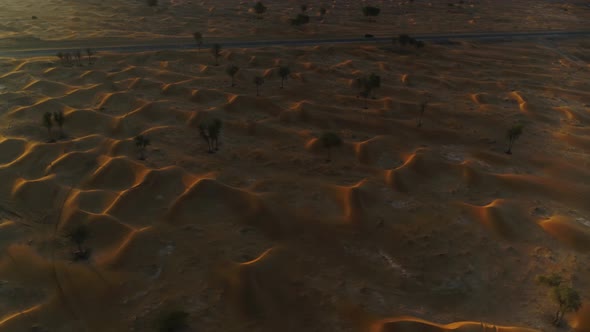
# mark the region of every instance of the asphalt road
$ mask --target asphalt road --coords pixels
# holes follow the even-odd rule
[[[454,40],[498,40],[549,39],[581,37],[590,37],[590,31],[537,31],[533,32],[503,32],[481,33],[458,33],[411,35],[416,39],[433,43],[442,43]],[[361,43],[365,44],[382,43],[391,43],[392,37],[376,37],[372,38],[359,37],[355,38],[313,39],[274,40],[254,41],[227,41],[219,40],[218,42],[224,48],[253,48],[279,46],[309,46],[329,44],[348,44]],[[93,51],[130,53],[150,51],[196,49],[195,41],[188,41],[180,43],[171,43],[149,44],[149,42],[142,44],[124,44],[120,42],[116,45],[91,47]],[[80,47],[71,48],[72,41],[68,41],[68,45],[64,46],[56,42],[52,48],[36,49],[0,49],[0,57],[19,57],[52,56],[60,52],[69,52],[79,49],[86,49],[91,42],[85,41],[80,41]],[[209,48],[212,43],[203,43],[202,48]]]

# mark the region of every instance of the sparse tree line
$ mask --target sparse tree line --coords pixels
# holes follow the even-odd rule
[[[310,18],[308,14],[308,5],[303,3],[300,7],[300,12],[296,14],[296,16],[290,20],[291,25],[296,26],[301,26],[306,24],[310,22]],[[377,17],[381,12],[380,8],[373,6],[361,6],[361,11],[364,16],[368,18],[373,17]],[[258,1],[252,8],[258,19],[262,19],[264,14],[269,10],[262,2],[263,1]],[[324,20],[328,11],[325,6],[321,6],[318,11],[318,14],[321,21],[325,21]]]
[[[77,50],[73,52],[59,52],[55,55],[59,58],[61,65],[66,66],[64,67],[83,66],[83,55],[81,50]],[[89,48],[85,50],[88,65],[92,65],[94,61],[93,55],[95,55],[94,51]]]
[[[213,153],[219,150],[219,146],[218,142],[222,124],[221,120],[216,118],[203,121],[199,126],[200,136],[208,143],[208,152]],[[368,98],[376,99],[375,92],[381,85],[381,77],[374,73],[372,73],[367,76],[357,78],[356,81],[359,91],[356,97],[362,97],[364,101],[364,108],[368,109]],[[55,121],[59,128],[59,138],[65,138],[63,131],[63,126],[65,119],[62,112],[54,112],[53,114],[48,112],[43,115],[43,125],[47,128],[49,135],[49,142],[55,142],[51,130]],[[509,144],[506,153],[512,155],[512,148],[517,139],[521,136],[524,126],[520,123],[507,130],[507,136]],[[134,138],[140,160],[145,160],[146,149],[150,144],[149,138],[141,135]],[[397,38],[393,38],[394,43],[397,42],[402,46],[409,45],[414,45],[419,48],[423,43],[414,39],[407,35],[403,34]],[[235,77],[241,68],[233,64],[226,66],[226,73],[231,79],[231,87],[236,87]],[[281,79],[280,89],[284,89],[284,83],[292,73],[288,66],[279,66],[278,73]],[[417,127],[421,128],[423,124],[422,120],[429,102],[424,100],[420,105],[419,112],[417,118]],[[211,46],[211,52],[215,60],[215,65],[218,66],[222,48],[221,44],[216,43]],[[260,89],[266,80],[261,76],[255,76],[253,82],[256,88],[256,95],[260,97]],[[323,145],[328,149],[328,154],[332,147],[340,146],[341,142],[336,144],[334,139],[327,139],[322,138]],[[72,57],[71,53],[59,54],[58,55],[62,63],[67,64],[72,62]],[[195,32],[193,36],[198,47],[201,48],[203,41],[203,35],[199,32]],[[87,50],[88,62],[91,65],[93,52],[89,49]],[[74,53],[76,60],[81,64],[81,52],[79,51]],[[306,6],[301,7],[302,12],[308,10]],[[335,133],[330,133],[329,137],[334,137]],[[331,159],[329,154],[327,161]]]
[[[236,87],[236,82],[235,78],[240,69],[241,68],[234,64],[228,64],[225,70],[226,74],[230,77],[231,82],[229,87]],[[219,59],[221,56],[222,49],[222,45],[218,43],[211,44],[210,52],[214,59],[214,66],[220,66]],[[280,88],[283,89],[284,87],[284,82],[288,80],[288,78],[291,74],[291,71],[289,67],[283,65],[278,68],[278,73],[281,79],[281,84]],[[253,83],[256,88],[256,93],[258,97],[260,94],[260,88],[265,82],[264,78],[260,76],[254,76]],[[196,32],[192,34],[198,47],[200,52],[200,50],[203,43],[203,36],[201,32]]]

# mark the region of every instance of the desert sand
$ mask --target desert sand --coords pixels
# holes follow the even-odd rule
[[[587,302],[590,297],[590,42],[580,39],[519,42],[459,42],[416,49],[383,44],[243,49],[223,49],[219,67],[208,50],[164,51],[128,54],[99,52],[91,65],[64,67],[56,57],[0,58],[0,331],[154,331],[154,321],[164,312],[178,308],[189,313],[189,331],[356,331],[389,332],[495,331],[508,332],[557,331],[550,323],[556,306],[534,277],[557,271],[576,287]],[[89,8],[61,10],[66,24],[55,12],[70,1],[50,1],[35,7],[26,1],[10,3],[2,16],[35,15],[48,24],[41,32],[32,20],[7,20],[3,29],[14,31],[3,47],[46,47],[53,38],[72,43],[155,40],[167,34],[181,36],[197,27],[216,39],[248,34],[250,39],[307,35],[337,35],[336,13],[351,13],[352,2],[334,1],[325,23],[296,31],[280,22],[299,6],[293,1],[269,3],[281,10],[280,18],[256,20],[247,10],[251,3],[173,1],[154,11],[139,0],[123,6],[88,0]],[[497,26],[509,30],[524,17],[532,17],[526,28],[544,29],[549,20],[563,29],[578,27],[585,12],[580,4],[523,1],[509,6],[532,11],[526,15],[494,16],[490,1],[478,1],[481,30]],[[91,236],[84,245],[93,250],[89,262],[72,262],[67,232],[77,225],[87,225]],[[202,120],[214,117],[223,121],[219,152],[210,155],[197,127]],[[41,124],[43,113],[63,110],[65,138],[48,144],[48,132]],[[365,109],[354,82],[359,75],[379,74],[383,82]],[[330,163],[317,137],[329,130],[343,137],[343,147],[333,149]],[[589,332],[590,303],[566,319],[577,332]],[[524,133],[507,156],[506,130],[516,123],[525,123]],[[140,160],[133,139],[139,134],[150,138],[145,160]],[[341,31],[342,35],[359,35],[367,24],[360,19]],[[277,67],[288,64],[292,73],[281,90]],[[234,88],[224,70],[228,63],[240,66]],[[445,29],[443,17],[428,27],[417,23],[417,29]],[[421,103],[429,100],[420,129],[416,125]],[[431,6],[417,1],[419,7],[446,10],[446,2]],[[252,78],[264,76],[259,98]],[[166,33],[147,28],[168,21]],[[535,11],[543,9],[555,19],[538,18]],[[374,26],[386,31],[386,13]],[[186,13],[187,6],[202,8],[193,16]],[[382,0],[382,11],[399,4]],[[130,21],[128,32],[120,20]]]

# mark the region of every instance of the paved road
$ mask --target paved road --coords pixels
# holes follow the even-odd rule
[[[590,30],[588,31],[546,31],[522,32],[465,33],[413,35],[414,38],[428,42],[443,43],[450,40],[509,40],[561,38],[584,37],[590,37]],[[278,46],[309,46],[327,44],[345,44],[362,43],[366,44],[381,43],[391,43],[391,37],[385,37],[365,38],[314,39],[278,40],[252,41],[218,41],[225,48],[252,48]],[[186,42],[178,43],[143,44],[137,45],[126,44],[92,47],[93,51],[121,52],[125,53],[150,51],[196,49],[195,43],[187,40]],[[52,56],[60,52],[72,51],[78,49],[70,46],[63,47],[57,41],[54,47],[42,49],[22,49],[18,50],[0,49],[0,57],[20,57],[43,56]],[[80,45],[88,45],[88,42],[80,41]],[[204,44],[202,48],[208,48],[212,44]],[[67,42],[71,46],[72,41]]]

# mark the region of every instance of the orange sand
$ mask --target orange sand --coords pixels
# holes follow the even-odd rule
[[[189,313],[190,331],[515,331],[554,331],[549,320],[556,306],[534,279],[537,274],[559,272],[571,280],[587,301],[590,297],[590,166],[590,80],[587,41],[573,40],[541,43],[462,43],[404,51],[388,45],[223,50],[218,68],[207,51],[173,51],[132,54],[98,54],[94,65],[64,69],[56,58],[0,59],[0,324],[0,331],[29,331],[36,323],[45,331],[152,331],[154,319],[163,311],[180,307]],[[313,23],[305,32],[276,32],[288,14],[297,9],[295,1],[280,2],[281,16],[257,20],[247,13],[247,2],[225,8],[218,0],[197,2],[211,9],[186,20],[171,20],[185,5],[169,6],[156,13],[139,2],[111,7],[95,4],[63,12],[73,26],[41,29],[45,14],[57,10],[66,0],[44,2],[35,8],[11,3],[2,15],[40,16],[38,21],[11,20],[16,45],[27,46],[27,34],[49,39],[109,40],[123,30],[115,23],[130,17],[126,37],[149,40],[167,34],[180,36],[197,28],[223,39],[238,31],[270,37],[279,36],[360,34],[365,23],[359,17],[340,32],[334,20],[352,13],[351,1],[336,2],[325,23]],[[574,6],[542,3],[534,6],[510,4],[520,12],[492,20],[491,1],[481,1],[474,11],[482,30],[492,26],[510,30],[513,23],[543,30],[550,21],[570,29],[587,12]],[[89,263],[70,263],[71,246],[62,235],[80,222],[90,227],[93,255]],[[209,155],[197,129],[200,120],[213,116],[224,120],[219,153]],[[66,140],[46,144],[47,131],[39,124],[44,111],[64,111]],[[382,85],[365,110],[354,86],[355,77],[373,72],[381,75]],[[338,132],[345,141],[328,164],[317,138],[325,130]],[[504,153],[506,130],[519,120],[527,124],[510,157]],[[138,160],[133,138],[140,133],[151,138],[146,161]],[[577,332],[588,331],[588,305],[579,314],[566,317]],[[282,90],[276,68],[288,63],[293,73]],[[224,69],[230,62],[240,67],[233,89]],[[420,129],[415,127],[420,105],[428,94],[430,101]],[[417,20],[416,29],[448,28],[441,18],[425,26]],[[258,74],[267,79],[258,98],[252,80]],[[386,13],[374,26],[385,30]],[[241,13],[225,27],[232,10]],[[163,32],[148,29],[157,25],[169,29]],[[416,0],[420,11],[429,6]]]

